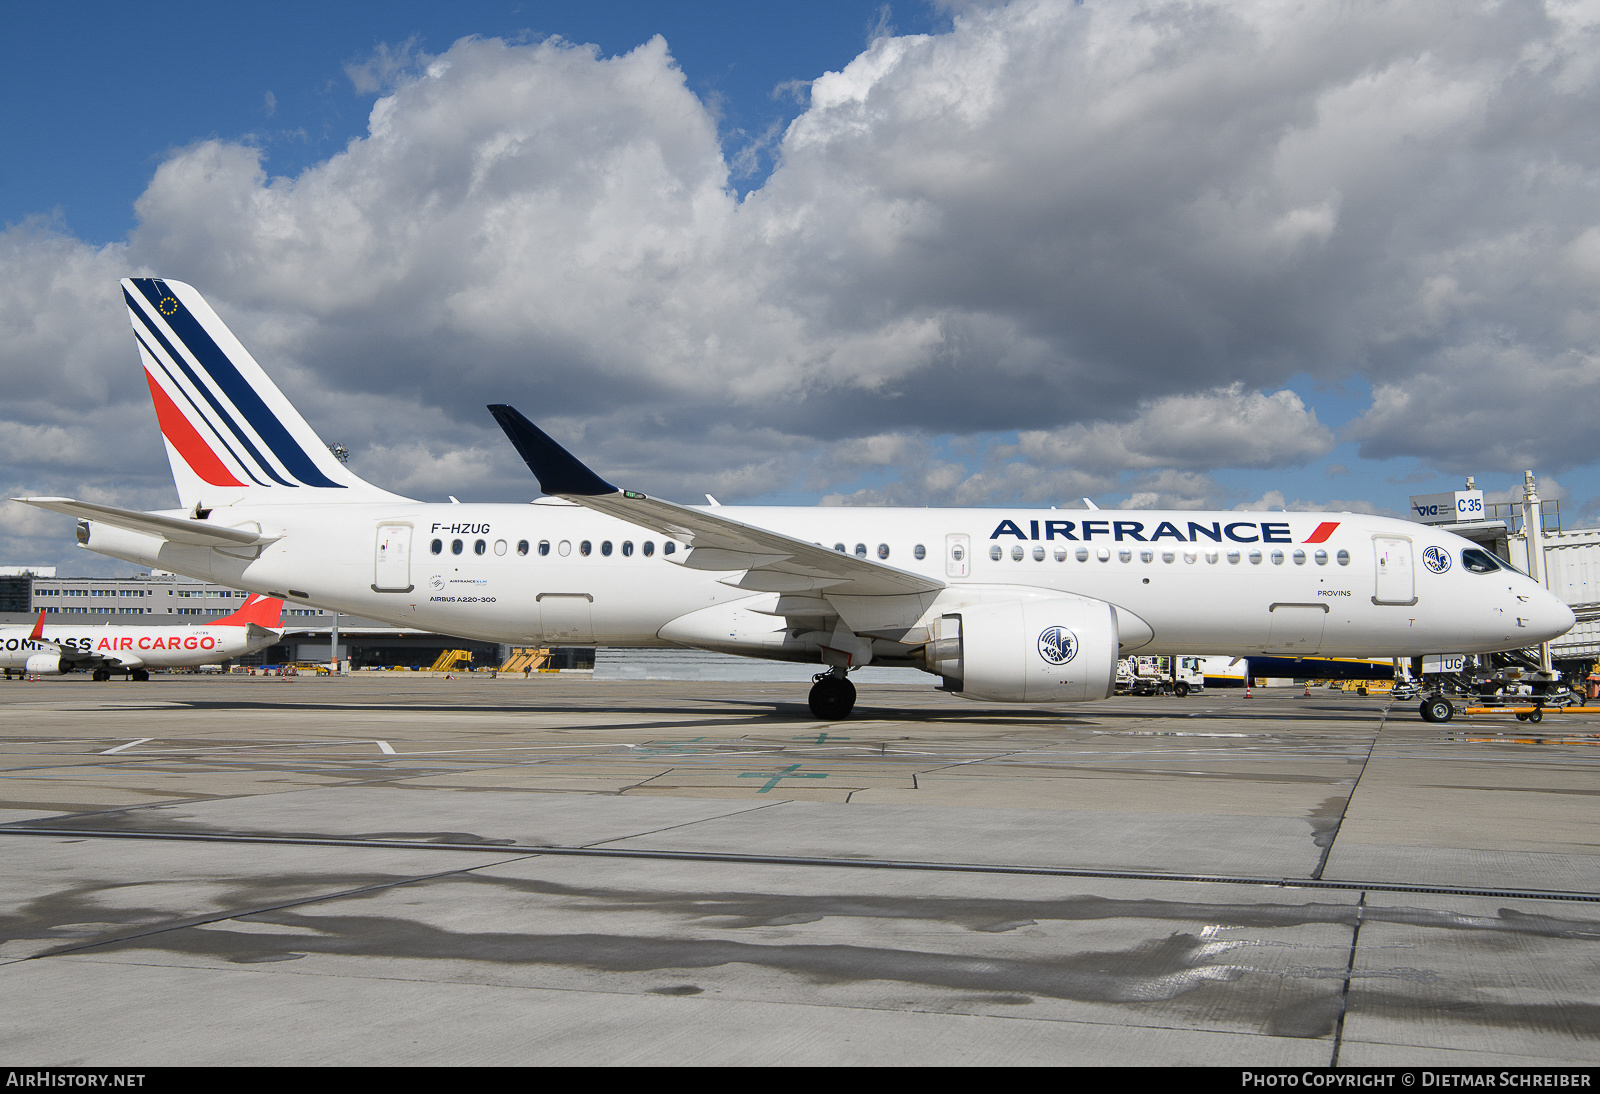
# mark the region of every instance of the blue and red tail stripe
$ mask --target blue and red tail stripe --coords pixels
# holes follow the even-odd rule
[[[131,311],[164,354],[157,354],[146,341],[145,348],[180,390],[185,390],[168,369],[175,366],[209,405],[211,416],[189,401],[213,429],[219,421],[250,459],[243,460],[225,443],[224,447],[250,478],[260,482],[248,464],[253,461],[260,473],[285,486],[303,485],[320,488],[345,488],[322,473],[314,461],[191,312],[158,278],[130,278],[147,304],[149,311],[124,292]],[[211,483],[217,468],[203,472],[184,450],[206,442],[196,429],[176,437],[162,423],[164,433],[200,477]],[[202,381],[183,354],[167,338],[151,313],[159,316],[197,366],[227,400],[232,410]],[[251,432],[276,459],[283,475],[263,455],[250,436]],[[183,410],[168,400],[169,407],[181,418]],[[222,465],[221,457],[207,447],[215,464]]]

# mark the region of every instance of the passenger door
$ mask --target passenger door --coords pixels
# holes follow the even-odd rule
[[[1415,591],[1412,541],[1408,538],[1395,536],[1374,536],[1376,566],[1376,586],[1373,600],[1374,604],[1412,605],[1417,602]]]
[[[410,550],[412,527],[409,523],[387,523],[378,525],[375,554],[375,575],[372,587],[374,591],[410,592],[414,587],[410,579]]]

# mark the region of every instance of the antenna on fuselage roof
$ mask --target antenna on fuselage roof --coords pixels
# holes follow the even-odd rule
[[[1094,503],[1091,499],[1085,497],[1081,499],[1088,509],[1098,511],[1100,507]]]

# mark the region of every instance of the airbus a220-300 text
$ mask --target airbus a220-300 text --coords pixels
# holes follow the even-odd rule
[[[289,600],[447,634],[526,645],[683,646],[818,665],[809,705],[820,719],[846,718],[856,697],[848,672],[868,664],[914,666],[936,676],[948,692],[980,700],[1059,703],[1099,699],[1113,694],[1118,655],[1231,652],[1243,655],[1403,657],[1524,647],[1559,636],[1575,622],[1571,610],[1531,579],[1448,531],[1387,518],[1351,514],[684,506],[609,484],[508,405],[489,408],[548,496],[532,504],[429,504],[369,485],[341,464],[193,287],[171,280],[138,277],[121,283],[183,509],[148,513],[58,497],[25,500],[79,518],[78,540],[91,551]],[[1450,703],[1437,696],[1423,716],[1449,718]]]

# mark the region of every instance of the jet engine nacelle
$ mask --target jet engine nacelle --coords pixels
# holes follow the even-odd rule
[[[1119,644],[1116,610],[1106,602],[1082,597],[1070,596],[1046,599],[1023,599],[974,605],[941,616],[936,639],[929,643],[924,656],[927,669],[945,677],[943,688],[967,698],[1012,702],[1069,702],[1105,699],[1114,693]]]
[[[56,652],[41,652],[32,654],[26,659],[24,670],[25,674],[48,675],[62,674],[60,655]]]

